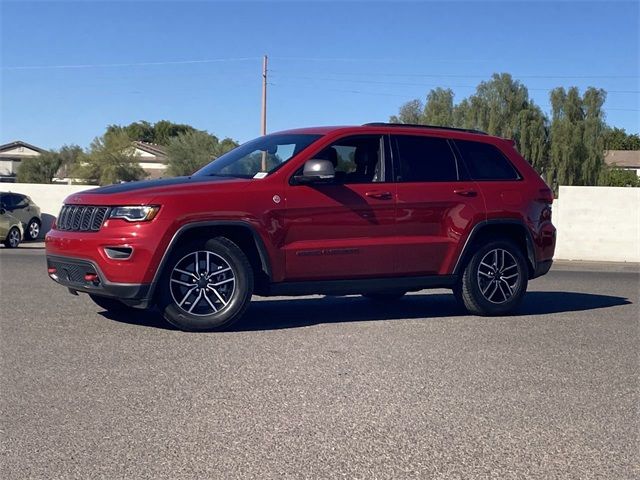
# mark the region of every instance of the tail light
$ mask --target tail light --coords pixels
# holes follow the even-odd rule
[[[544,204],[544,207],[541,212],[540,220],[546,222],[551,221],[552,213],[552,205],[554,198],[553,191],[549,188],[544,188],[539,190],[539,194],[538,201]]]

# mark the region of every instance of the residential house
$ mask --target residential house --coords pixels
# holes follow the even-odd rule
[[[640,150],[610,150],[605,152],[604,162],[608,166],[633,171],[640,177]]]
[[[22,141],[15,141],[0,146],[0,182],[15,182],[17,171],[20,164],[23,159],[37,157],[46,151],[46,150],[27,143]]]
[[[147,174],[147,179],[156,179],[165,176],[167,164],[167,155],[165,147],[160,145],[141,141],[134,141],[135,155],[138,157],[140,165]]]

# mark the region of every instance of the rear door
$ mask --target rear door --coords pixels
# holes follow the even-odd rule
[[[442,137],[423,135],[391,135],[397,188],[397,227],[399,239],[397,270],[401,275],[430,275],[451,273],[465,240],[476,222],[484,219],[484,203],[476,184],[470,180],[465,180],[461,165],[449,140]]]
[[[336,180],[333,184],[288,185],[286,192],[286,208],[284,249],[286,260],[286,280],[310,280],[379,277],[393,274],[395,255],[395,185],[389,182],[387,176],[391,169],[388,144],[383,135],[359,135],[345,137],[336,141],[313,157],[331,160],[336,167]]]

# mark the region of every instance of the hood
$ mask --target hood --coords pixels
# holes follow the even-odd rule
[[[246,179],[242,179],[227,177],[199,176],[175,177],[163,179],[137,181],[110,185],[92,189],[73,194],[65,199],[65,204],[85,204],[108,205],[128,203],[137,204],[145,204],[160,195],[201,189],[213,183],[224,184],[231,183],[246,182]]]

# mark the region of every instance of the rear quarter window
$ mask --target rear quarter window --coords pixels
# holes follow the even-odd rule
[[[470,141],[455,140],[455,144],[461,155],[471,179],[482,181],[494,181],[517,180],[521,178],[520,174],[502,152],[496,146],[486,143]]]

